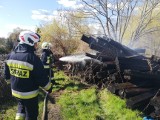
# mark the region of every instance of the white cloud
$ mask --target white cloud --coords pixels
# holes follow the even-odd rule
[[[58,0],[57,2],[62,5],[64,6],[62,7],[74,8],[72,9],[81,8],[84,6],[82,4],[78,4],[78,2],[81,0]]]
[[[38,9],[40,10],[32,10],[32,14],[31,18],[35,20],[48,21],[54,20],[52,19],[57,15],[57,11],[50,11],[42,9]]]
[[[5,6],[0,5],[0,8],[3,8]]]
[[[32,10],[32,14],[31,18],[35,20],[38,20],[47,22],[53,20],[55,17],[56,19],[59,12],[57,10],[51,11],[50,11],[43,9],[39,9],[37,10]],[[84,6],[81,4],[76,4],[78,0],[58,0],[58,3],[64,6],[65,7],[69,7],[74,9],[78,8],[82,8]]]
[[[7,25],[1,29],[0,30],[0,37],[3,37],[7,38],[12,31],[13,33],[13,29],[15,29],[19,27],[19,28],[24,29],[30,30],[35,32],[36,26],[32,26],[34,25],[30,26],[19,24],[9,24]]]
[[[19,28],[24,29],[35,31],[36,26],[31,25],[33,26],[19,24],[10,24],[5,27],[10,28],[10,30],[12,30],[19,27]]]
[[[58,0],[58,3],[64,6],[65,7],[71,7],[75,5],[76,5],[76,0]]]

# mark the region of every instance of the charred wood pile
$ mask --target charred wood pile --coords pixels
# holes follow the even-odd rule
[[[101,87],[105,87],[111,92],[119,96],[123,99],[126,99],[126,103],[129,108],[134,109],[138,109],[145,113],[143,114],[149,115],[157,119],[160,119],[160,95],[159,91],[160,85],[160,58],[154,55],[149,58],[143,55],[138,53],[138,52],[127,47],[109,38],[103,38],[99,37],[95,38],[83,35],[81,40],[89,44],[89,47],[93,50],[97,52],[93,54],[91,53],[85,53],[85,55],[80,55],[76,57],[76,55],[68,56],[60,58],[60,61],[64,61],[68,64],[71,64],[68,70],[70,74],[75,75],[80,74],[84,81],[88,83],[95,84]]]

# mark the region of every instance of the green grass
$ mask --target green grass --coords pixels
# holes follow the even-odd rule
[[[61,107],[61,115],[63,119],[64,120],[142,120],[140,112],[131,110],[126,107],[125,100],[123,100],[107,91],[106,89],[100,90],[98,90],[96,86],[89,87],[83,84],[82,84],[78,81],[72,80],[68,77],[61,71],[56,73],[55,72],[55,77],[56,85],[54,85],[53,92],[60,90],[64,93],[60,96],[56,102],[57,105],[58,103]],[[0,105],[0,120],[14,120],[15,115],[17,110],[17,104],[15,101],[11,100],[4,103],[6,104]],[[43,106],[44,94],[40,92],[39,99],[39,113],[38,120],[40,120],[42,115],[43,110]]]
[[[140,112],[136,111],[133,111],[127,108],[125,104],[125,101],[120,99],[120,98],[109,93],[106,89],[98,91],[97,92],[96,87],[95,87],[85,90],[70,92],[65,91],[65,93],[59,98],[58,105],[59,103],[62,107],[62,115],[64,119],[65,120],[142,120],[142,118],[140,116]]]
[[[0,104],[0,120],[15,120],[15,116],[17,111],[17,103],[15,99],[14,98],[10,100],[9,100],[2,104]],[[40,120],[42,115],[43,109],[43,103],[44,95],[41,93],[40,92],[39,99],[39,113],[40,113],[38,117],[38,120]]]
[[[138,111],[134,111],[130,109],[129,110],[126,106],[125,100],[123,100],[116,96],[112,94],[105,89],[106,90],[101,90],[98,95],[99,97],[99,102],[102,110],[105,116],[105,120],[142,120],[142,117],[140,117],[142,113]]]
[[[89,87],[88,89],[83,89],[86,88],[85,85],[82,84],[69,79],[68,80],[68,77],[59,82],[63,84],[61,87],[62,89],[63,87],[64,92],[59,98],[57,103],[62,107],[61,114],[62,115],[64,120],[142,120],[141,114],[143,114],[141,112],[132,110],[127,108],[126,105],[125,100],[120,99],[119,97],[114,95],[107,91],[107,89],[99,90],[98,90],[96,86]],[[63,74],[62,77],[61,74],[58,73],[58,76],[61,76],[60,78],[67,77]]]
[[[12,99],[7,101],[2,104],[0,104],[0,120],[14,120],[16,112],[17,106],[15,99]]]
[[[97,117],[100,116],[100,111],[101,111],[98,104],[96,93],[96,89],[94,88],[90,88],[90,89],[72,92],[67,92],[61,96],[58,102],[62,107],[62,114],[64,119],[68,120],[72,119],[73,120],[93,120]]]

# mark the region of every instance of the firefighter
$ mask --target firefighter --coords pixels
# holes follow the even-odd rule
[[[44,68],[42,63],[40,59],[34,52],[36,50],[37,46],[37,42],[41,41],[40,40],[40,36],[38,34],[31,31],[22,31],[19,35],[19,42],[17,46],[9,55],[5,63],[5,69],[4,71],[5,75],[5,79],[8,80],[10,79],[11,83],[11,88],[12,94],[16,99],[18,102],[18,109],[15,120],[37,120],[38,114],[38,91],[40,86],[50,93],[52,92],[52,85],[44,71]]]
[[[51,48],[52,44],[48,42],[43,42],[41,48],[42,46],[42,49],[41,60],[44,66],[45,71],[52,83],[55,84],[54,77],[54,73],[52,67],[53,62],[54,64],[54,60],[53,51],[52,53]]]

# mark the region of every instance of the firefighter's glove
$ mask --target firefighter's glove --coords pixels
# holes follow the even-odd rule
[[[7,84],[8,85],[12,84],[11,83],[10,79],[6,79],[8,80],[5,80]]]
[[[52,87],[53,89],[52,85],[51,88],[48,90],[46,91],[49,93],[53,92],[52,91]]]

